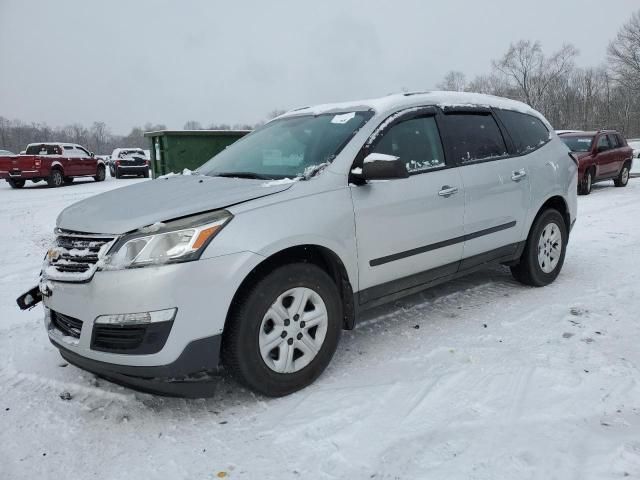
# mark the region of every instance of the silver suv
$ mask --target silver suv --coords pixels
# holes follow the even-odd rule
[[[218,154],[191,175],[170,176],[100,194],[70,206],[57,217],[56,244],[48,251],[38,288],[25,300],[28,305],[42,295],[49,338],[68,362],[120,383],[167,393],[198,396],[196,374],[225,368],[252,390],[271,396],[287,395],[313,382],[330,363],[343,329],[354,329],[361,311],[493,264],[508,265],[517,281],[538,287],[552,283],[562,269],[569,233],[576,219],[577,165],[543,116],[522,103],[485,95],[444,92],[426,92],[297,109],[280,116]]]

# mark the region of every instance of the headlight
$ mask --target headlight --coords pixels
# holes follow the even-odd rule
[[[196,260],[214,237],[233,216],[228,212],[223,210],[189,217],[166,223],[155,224],[123,237],[118,241],[109,254],[105,264],[106,268],[126,268]]]

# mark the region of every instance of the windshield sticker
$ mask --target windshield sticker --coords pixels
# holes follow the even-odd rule
[[[576,140],[578,141],[576,142],[583,143],[590,143],[591,141],[591,139],[585,138],[580,138]]]
[[[344,124],[355,117],[355,112],[349,112],[351,113],[341,114],[335,115],[331,121],[331,123],[336,124]]]

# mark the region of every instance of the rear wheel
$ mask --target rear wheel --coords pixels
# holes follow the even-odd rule
[[[629,164],[625,163],[622,168],[617,178],[614,179],[614,185],[617,187],[624,187],[627,185],[629,178]]]
[[[239,381],[251,389],[268,396],[283,396],[303,388],[313,382],[327,367],[336,349],[341,331],[342,310],[340,297],[336,285],[326,272],[313,264],[297,263],[280,267],[255,282],[239,295],[226,326],[223,340],[222,357],[223,363]]]
[[[143,177],[145,178],[149,178],[149,170],[145,170],[144,174],[143,172]]]
[[[26,182],[26,180],[22,179],[7,179],[7,181],[11,187],[11,188],[18,189],[23,188]]]
[[[121,178],[121,174],[119,168],[117,167],[115,167],[115,178],[117,179]]]
[[[105,179],[106,174],[105,167],[101,165],[97,168],[96,176],[95,174],[94,179],[94,180],[98,182],[104,181]]]
[[[64,183],[64,177],[62,172],[58,169],[53,169],[47,180],[48,185],[51,187],[59,187],[63,185]]]
[[[585,174],[579,185],[578,189],[578,193],[582,195],[587,195],[591,193],[593,180],[593,174],[590,168]]]
[[[563,265],[568,237],[567,228],[563,217],[556,209],[547,209],[538,216],[532,227],[519,264],[511,267],[511,271],[515,279],[524,284],[534,286],[544,286],[553,282],[558,275]]]

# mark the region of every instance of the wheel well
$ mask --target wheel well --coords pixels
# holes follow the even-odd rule
[[[353,291],[344,265],[338,256],[331,250],[322,246],[309,244],[292,247],[282,250],[265,259],[250,272],[237,290],[232,301],[227,317],[236,306],[237,300],[245,289],[265,276],[276,268],[287,264],[301,262],[312,263],[325,271],[335,282],[341,296],[343,309],[343,328],[349,330],[353,329],[355,324],[355,312]]]
[[[555,209],[560,212],[564,219],[567,231],[570,232],[571,222],[569,210],[565,201],[561,196],[555,196],[550,198],[542,205],[537,214],[536,219],[544,210],[551,208]]]
[[[61,172],[64,176],[64,171],[61,165],[57,164],[58,165],[54,165],[51,167],[51,171],[57,170]]]

